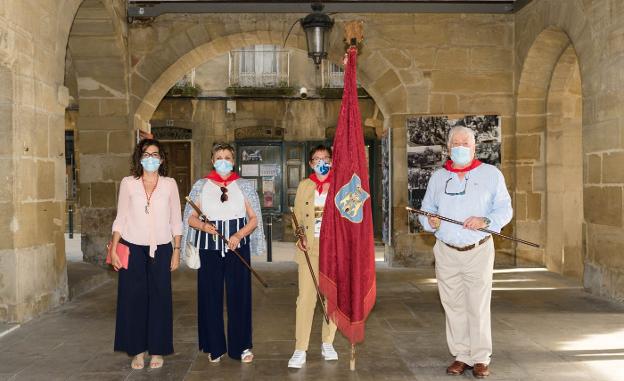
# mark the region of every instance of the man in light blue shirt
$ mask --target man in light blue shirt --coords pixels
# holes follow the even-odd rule
[[[494,258],[494,247],[491,235],[477,230],[483,228],[498,232],[512,219],[511,201],[502,173],[494,166],[475,160],[475,136],[471,129],[460,126],[449,130],[448,145],[451,156],[442,169],[437,170],[431,177],[421,206],[422,210],[463,222],[463,227],[433,217],[418,216],[426,231],[434,232],[437,239],[434,249],[436,275],[440,297],[446,316],[446,332],[449,349],[455,360],[447,369],[448,375],[462,375],[466,369],[472,367],[474,377],[483,378],[489,376],[489,366],[492,349],[490,307]]]

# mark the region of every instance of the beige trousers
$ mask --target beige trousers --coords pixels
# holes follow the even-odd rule
[[[296,314],[296,344],[295,349],[300,350],[307,351],[309,343],[309,339],[311,331],[317,299],[316,289],[313,281],[306,261],[305,256],[302,252],[297,252],[298,274],[299,295],[297,299]],[[310,260],[315,276],[318,282],[319,276],[319,239],[315,238],[308,249]],[[328,325],[323,318],[322,333],[322,343],[333,343],[337,326],[331,321]]]
[[[494,249],[493,240],[489,238],[487,242],[469,251],[460,252],[447,246],[438,240],[434,247],[436,277],[438,281],[438,287],[440,298],[446,314],[446,329],[447,341],[450,352],[457,360],[472,366],[476,363],[482,363],[489,364],[492,351],[491,320],[490,310],[494,257]]]

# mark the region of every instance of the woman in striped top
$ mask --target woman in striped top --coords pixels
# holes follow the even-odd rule
[[[189,241],[199,249],[200,265],[198,272],[198,325],[199,349],[209,354],[210,362],[218,362],[226,351],[231,358],[247,363],[252,362],[251,279],[249,271],[231,250],[236,249],[249,264],[250,258],[250,235],[259,224],[260,212],[251,206],[258,204],[257,195],[233,170],[234,164],[234,148],[229,145],[215,145],[212,155],[212,162],[215,169],[193,186],[200,190],[194,200],[208,219],[208,223],[201,221],[195,211],[188,213],[187,222],[191,228],[187,236]],[[223,307],[224,284],[226,289],[228,317],[227,344],[224,332]],[[227,246],[217,234],[217,230],[230,240]]]

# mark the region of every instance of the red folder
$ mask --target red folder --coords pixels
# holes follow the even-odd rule
[[[129,248],[126,244],[118,243],[116,247],[116,252],[122,265],[122,268],[127,269],[128,269],[128,264],[130,252],[129,253]],[[112,259],[110,255],[110,251],[108,249],[107,251],[108,253],[106,259],[106,263],[108,264],[112,264]],[[110,246],[110,242],[107,246],[107,250]]]

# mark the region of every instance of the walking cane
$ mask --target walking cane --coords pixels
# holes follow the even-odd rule
[[[306,248],[303,252],[315,287],[318,300],[320,302],[325,320],[327,324],[329,324],[329,320],[326,309],[325,304],[320,292],[316,277],[313,270],[307,249]],[[298,239],[301,240],[306,237],[305,236],[304,228],[299,226],[296,216],[292,207],[289,209],[291,210],[293,222],[295,226],[295,233]]]
[[[480,228],[475,230],[477,230],[497,236],[502,238],[521,243],[537,248],[541,247],[538,244],[528,241],[513,237],[508,236],[485,228]],[[412,212],[423,215],[429,217],[437,218],[444,221],[463,226],[463,222],[455,220],[439,215],[410,207],[406,207],[406,211]]]
[[[223,241],[226,246],[229,245],[228,239],[219,232],[214,225],[208,222],[207,218],[202,212],[200,208],[187,196],[186,199],[189,204],[198,214],[198,218],[203,222],[207,223],[211,226],[215,228],[217,234]],[[235,253],[238,258],[245,266],[255,277],[265,288],[268,288],[268,285],[260,276],[249,264],[236,249],[231,249],[229,250]]]

